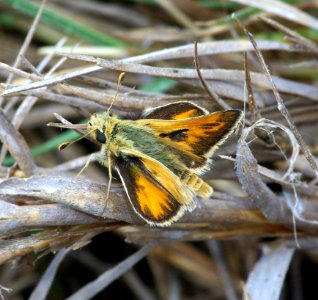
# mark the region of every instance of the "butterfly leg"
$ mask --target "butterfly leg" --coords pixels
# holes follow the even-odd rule
[[[77,177],[79,177],[82,173],[88,166],[91,163],[89,162],[99,161],[101,159],[101,155],[98,153],[95,153],[91,154],[85,164],[76,176]]]
[[[112,180],[112,173],[111,169],[112,171],[111,159],[109,155],[107,158],[107,163],[109,178],[107,192],[106,198],[104,202],[103,210],[101,212],[100,216],[102,217],[107,207],[107,203],[109,198],[109,196]]]
[[[106,199],[101,212],[100,215],[101,218],[106,209],[107,203],[107,201],[109,197],[110,188],[112,179],[111,168],[111,162],[109,156],[105,164],[105,155],[104,155],[100,153],[94,153],[92,154],[91,154],[83,167],[80,171],[76,176],[77,177],[79,177],[81,174],[88,166],[91,162],[99,161],[104,163],[102,164],[107,167],[108,167],[109,173],[109,179],[107,192]]]

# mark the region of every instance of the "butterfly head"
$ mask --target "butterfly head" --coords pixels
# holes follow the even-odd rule
[[[92,115],[87,125],[87,132],[89,132],[98,142],[102,144],[106,144],[109,136],[110,136],[111,125],[112,117],[108,112],[100,112]]]

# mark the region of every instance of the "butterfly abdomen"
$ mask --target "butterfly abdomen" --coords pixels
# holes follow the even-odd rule
[[[184,171],[180,176],[181,179],[183,183],[184,183],[189,187],[193,189],[200,197],[205,198],[209,198],[213,192],[213,188],[210,186],[195,174],[188,171]]]

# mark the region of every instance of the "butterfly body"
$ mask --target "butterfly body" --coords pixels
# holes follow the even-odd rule
[[[210,114],[202,108],[190,102],[177,102],[146,111],[141,120],[123,120],[111,115],[108,112],[93,114],[86,129],[92,133],[94,138],[102,144],[100,162],[105,166],[116,170],[121,178],[128,197],[136,213],[151,225],[160,226],[167,226],[181,217],[186,210],[190,211],[194,209],[196,202],[195,198],[196,194],[204,198],[208,198],[214,190],[198,176],[209,169],[210,159],[218,144],[224,141],[233,130],[241,118],[241,111],[234,110]]]

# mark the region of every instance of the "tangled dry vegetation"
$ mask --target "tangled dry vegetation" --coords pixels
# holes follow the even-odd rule
[[[301,299],[306,299],[302,276],[297,268],[308,254],[313,264],[317,263],[318,190],[317,181],[318,127],[318,89],[316,81],[318,24],[317,5],[314,1],[292,5],[275,0],[253,1],[214,1],[215,7],[204,6],[205,1],[138,1],[109,3],[86,1],[51,1],[39,3],[19,0],[0,2],[1,9],[15,20],[13,25],[1,17],[3,45],[0,52],[2,85],[0,120],[1,159],[0,204],[0,262],[2,266],[0,276],[0,296],[21,300],[32,292],[30,299],[44,299],[48,294],[57,269],[64,258],[77,261],[96,275],[104,273],[90,282],[78,283],[64,292],[60,298],[88,299],[104,290],[104,296],[115,297],[117,289],[108,293],[104,289],[119,277],[136,299],[240,299],[287,299],[297,289]],[[172,226],[165,228],[148,227],[133,211],[118,180],[112,186],[107,207],[101,219],[107,190],[107,171],[92,163],[79,178],[75,176],[86,162],[90,153],[98,150],[98,146],[84,140],[62,151],[56,150],[60,143],[76,139],[78,133],[62,130],[46,124],[58,121],[66,125],[83,122],[92,112],[106,110],[114,99],[118,74],[123,71],[127,72],[112,109],[116,115],[136,119],[143,109],[182,100],[192,101],[211,111],[233,108],[244,110],[244,120],[235,134],[215,153],[213,168],[203,178],[216,189],[210,200],[198,199],[198,207]],[[131,255],[123,255],[116,266],[111,268],[106,263],[111,254],[107,249],[116,245],[99,244],[104,253],[103,262],[87,249],[89,243],[97,243],[98,236],[106,233],[133,245],[121,243],[118,247],[141,248]],[[41,262],[43,255],[58,251],[45,271],[37,271],[30,277],[30,267],[26,267],[26,261]],[[152,276],[151,284],[136,271],[128,270],[144,257],[148,258],[147,272]],[[198,41],[196,59],[200,66],[194,67],[194,41]],[[49,295],[53,299],[59,299],[52,290]],[[46,43],[54,46],[42,47]]]

